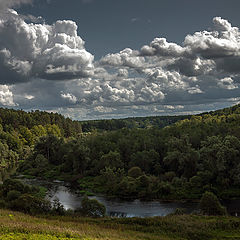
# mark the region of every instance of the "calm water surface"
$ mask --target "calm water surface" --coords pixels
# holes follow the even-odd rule
[[[107,215],[111,216],[122,217],[144,217],[161,216],[165,216],[173,212],[177,208],[184,208],[189,213],[197,209],[197,203],[170,202],[150,201],[144,201],[136,200],[128,201],[130,200],[112,199],[108,199],[107,197],[103,196],[96,195],[88,198],[96,199],[105,205],[107,210]],[[33,180],[25,179],[24,182],[33,185],[40,185],[46,187],[48,191],[46,198],[52,201],[55,199],[59,199],[60,203],[64,206],[65,209],[70,209],[74,210],[80,207],[83,196],[72,190],[62,182],[57,182],[52,183],[45,181]]]
[[[114,199],[110,199],[104,196],[95,195],[97,196],[90,197],[88,198],[93,198],[104,204],[106,207],[108,216],[125,217],[146,217],[161,216],[165,216],[175,211],[176,208],[182,208],[186,209],[187,214],[199,209],[198,208],[198,203],[186,202],[174,202],[152,201],[146,201],[134,200],[130,201],[128,200]],[[56,181],[52,183],[44,181],[35,180],[31,180],[25,179],[24,182],[33,185],[40,185],[48,188],[48,192],[46,198],[52,201],[57,198],[64,207],[66,209],[70,209],[74,210],[80,207],[83,196],[72,190],[68,186],[62,182]],[[240,200],[235,200],[233,201],[229,201],[223,204],[228,208],[228,210],[231,214],[235,215],[236,212],[240,212]]]

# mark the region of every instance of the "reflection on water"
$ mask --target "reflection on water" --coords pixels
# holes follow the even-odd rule
[[[106,207],[108,216],[117,217],[146,217],[161,216],[165,216],[175,211],[176,208],[184,208],[186,211],[186,213],[190,213],[198,209],[198,204],[190,202],[173,202],[151,201],[144,201],[136,200],[128,201],[130,200],[113,199],[109,199],[103,196],[94,196],[88,198],[93,198],[104,204]],[[74,210],[80,207],[83,196],[78,194],[70,189],[67,185],[62,182],[58,182],[50,183],[45,181],[31,180],[25,180],[25,182],[29,184],[45,186],[48,190],[46,198],[52,201],[57,198],[64,207],[66,209],[70,209]],[[233,214],[234,216],[236,212],[240,212],[240,200],[234,200],[223,203],[227,208],[229,213]]]
[[[72,209],[74,210],[80,207],[81,205],[81,203],[82,197],[70,190],[68,187],[60,185],[53,185],[49,190],[46,197],[51,201],[52,201],[57,198],[64,207],[66,209]]]
[[[197,203],[192,203],[170,202],[148,201],[133,200],[131,201],[127,200],[115,199],[109,199],[103,196],[94,196],[89,198],[97,200],[105,205],[107,210],[107,215],[114,217],[145,217],[160,216],[164,216],[173,212],[177,208],[182,208],[186,209],[187,213],[191,213],[193,211],[197,209]],[[48,191],[46,198],[52,201],[57,198],[64,207],[66,209],[70,209],[74,210],[80,207],[83,196],[78,194],[72,190],[62,182],[58,182],[50,183],[45,181],[33,180],[25,179],[24,182],[35,185],[40,185],[46,187]]]
[[[177,208],[185,208],[188,213],[192,212],[192,211],[197,209],[197,205],[196,203],[192,203],[170,202],[148,201],[133,200],[131,201],[125,201],[118,199],[114,199],[108,200],[107,198],[100,196],[96,196],[92,198],[95,198],[106,206],[108,215],[112,216],[129,217],[144,217],[161,216],[165,216],[173,212]]]

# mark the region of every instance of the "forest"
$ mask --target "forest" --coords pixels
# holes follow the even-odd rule
[[[70,182],[73,187],[82,191],[100,192],[110,196],[116,196],[122,198],[159,199],[199,199],[205,191],[212,192],[222,199],[240,198],[240,104],[229,108],[193,116],[135,118],[119,120],[102,120],[85,122],[73,121],[58,114],[37,111],[28,113],[20,110],[0,109],[0,163],[1,175],[4,181],[5,173],[17,168],[17,173],[30,178],[34,177],[46,179],[56,179]],[[107,122],[111,122],[113,127],[106,130]],[[130,123],[131,127],[124,126]]]

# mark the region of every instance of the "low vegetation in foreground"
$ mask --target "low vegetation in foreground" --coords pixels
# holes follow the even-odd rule
[[[164,240],[177,239],[201,240],[208,239],[240,239],[240,219],[227,216],[226,210],[220,203],[217,198],[213,193],[207,192],[203,195],[199,203],[201,215],[185,215],[183,209],[178,209],[173,213],[165,217],[141,218],[116,218],[104,217],[106,210],[104,206],[95,199],[89,199],[85,196],[82,201],[81,208],[74,211],[65,210],[58,201],[51,204],[44,199],[39,188],[29,186],[15,180],[7,179],[0,187],[0,199],[1,207],[5,207],[5,209],[0,209],[0,239],[32,240],[79,239],[85,240],[102,239],[109,239],[113,240],[122,239],[147,239],[151,240],[158,239]],[[205,215],[216,215],[209,218]],[[22,213],[10,210],[17,210],[23,212]],[[26,213],[31,215],[25,215]]]
[[[0,210],[0,240],[16,239],[23,240],[53,240],[57,239],[64,240],[76,239],[89,240],[123,240],[127,239],[132,240],[175,240],[179,239],[184,240],[203,240],[214,239],[218,240],[225,239],[240,239],[240,219],[233,217],[213,217],[190,215],[173,215],[165,217],[143,218],[92,218],[76,217],[62,216],[34,217],[17,212],[13,212],[8,210]]]

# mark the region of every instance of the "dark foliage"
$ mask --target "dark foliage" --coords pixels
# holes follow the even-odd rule
[[[76,210],[75,212],[78,214],[80,213],[81,215],[91,217],[104,217],[106,213],[106,209],[105,206],[95,199],[89,199],[86,195],[82,200],[81,204],[81,208]]]
[[[112,120],[92,121],[81,123],[67,119],[58,114],[35,111],[28,113],[6,109],[0,109],[0,114],[2,125],[0,125],[0,174],[16,166],[21,174],[36,176],[47,179],[54,178],[70,181],[74,186],[84,190],[92,190],[126,198],[144,198],[181,199],[186,198],[199,199],[205,191],[211,191],[221,198],[240,197],[240,107],[238,105],[231,108],[189,117],[165,117],[133,118],[122,120]],[[178,119],[184,119],[162,129],[158,123],[159,119],[163,119],[167,125]],[[8,196],[12,200],[19,193],[13,192]],[[91,131],[83,134],[80,127],[88,124],[84,131]]]
[[[217,197],[213,193],[209,192],[205,192],[202,196],[199,206],[202,213],[206,215],[226,215],[226,210],[220,203]]]

